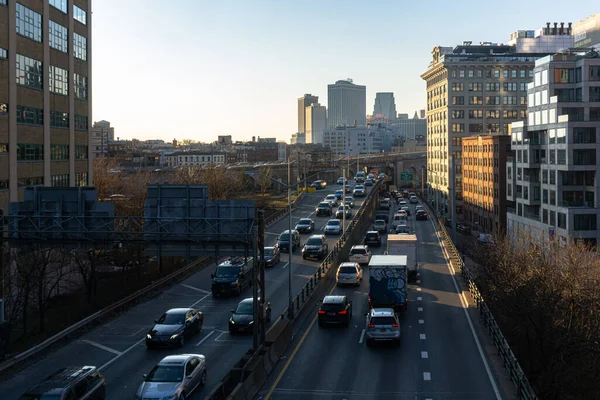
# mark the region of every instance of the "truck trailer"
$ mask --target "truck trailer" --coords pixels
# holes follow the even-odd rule
[[[407,308],[408,297],[407,294],[407,265],[408,259],[406,255],[399,256],[389,255],[373,255],[369,264],[369,295],[368,299],[370,308],[392,308],[397,312],[405,312]]]
[[[389,234],[387,241],[387,255],[392,255],[399,256],[403,255],[407,257],[408,276],[409,280],[415,280],[419,269],[418,246],[417,236],[414,234]]]

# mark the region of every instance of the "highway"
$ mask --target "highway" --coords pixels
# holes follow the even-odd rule
[[[92,329],[74,341],[49,353],[40,360],[0,383],[1,399],[17,399],[28,389],[61,367],[73,365],[94,365],[100,367],[107,380],[107,400],[133,399],[144,373],[148,373],[157,362],[167,355],[189,353],[203,353],[207,357],[208,379],[206,387],[198,390],[188,399],[202,399],[221,379],[252,345],[252,336],[232,335],[228,333],[228,322],[231,312],[243,298],[252,297],[252,288],[246,289],[240,297],[222,298],[213,298],[210,292],[211,280],[210,275],[215,269],[215,265],[211,265],[179,284],[173,285],[158,296],[134,307],[108,323]],[[200,333],[186,340],[184,348],[165,350],[147,350],[144,342],[146,334],[155,320],[166,310],[178,307],[194,307],[204,312],[204,326]],[[274,320],[288,306],[288,253],[281,253],[281,261],[275,266],[265,270],[265,281],[267,300],[271,301]],[[308,193],[293,214],[293,225],[301,218],[310,217],[315,220],[315,233],[321,233],[329,217],[314,217],[315,206],[327,195],[341,187],[334,184],[314,193]],[[300,248],[293,253],[293,296],[297,294],[317,268],[321,261],[302,260]],[[288,228],[288,216],[267,227],[265,234],[265,245],[273,245],[280,233]],[[331,235],[328,240],[330,251],[339,237]],[[354,213],[358,209],[363,199],[355,199]],[[302,234],[301,242],[303,245],[310,234]]]
[[[353,302],[353,316],[350,328],[320,327],[316,324],[316,307],[304,331],[300,332],[285,361],[271,377],[257,397],[264,400],[297,399],[373,399],[490,400],[502,398],[488,371],[488,365],[479,349],[442,251],[431,220],[414,221],[414,205],[409,224],[419,238],[420,270],[418,280],[409,285],[409,299],[408,312],[401,318],[402,340],[400,347],[381,346],[367,347],[363,340],[366,321],[368,282],[368,267],[364,271],[364,278],[360,287],[332,287],[331,294],[346,294]],[[373,254],[384,254],[388,235],[382,235],[382,247],[373,249]]]

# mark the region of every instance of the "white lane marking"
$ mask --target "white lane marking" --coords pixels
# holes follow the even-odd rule
[[[422,340],[426,340],[426,334],[420,334],[420,339]]]
[[[180,285],[184,287],[188,288],[195,291],[201,292],[206,294],[210,294],[211,292],[201,289],[185,284],[181,283]]]
[[[221,332],[214,340],[214,341],[219,342],[235,342],[235,340],[229,339],[220,339],[222,335],[226,334],[228,332]]]
[[[107,362],[98,369],[101,371],[103,370],[124,355],[140,344],[146,340],[146,338],[144,338],[139,341],[135,343],[131,346],[112,359]]]
[[[419,284],[421,283],[421,280],[417,280],[416,283]]]
[[[431,373],[427,372],[424,372],[423,375],[423,379],[426,381],[431,381]]]
[[[418,322],[420,324],[424,324],[424,320],[423,319],[419,319]]]
[[[497,400],[502,400],[498,387],[492,375],[492,373],[478,337],[467,309],[468,309],[468,302],[464,294],[459,288],[454,275],[456,272],[449,262],[450,258],[445,248],[442,244],[439,232],[436,229],[433,220],[430,221],[441,249],[445,256],[447,261],[447,267],[451,273],[450,276],[453,282],[456,292],[459,297],[473,337],[477,347],[480,357],[483,363]]]
[[[418,307],[418,311],[421,312],[423,311],[423,307]]]
[[[288,262],[284,264],[282,268],[283,269],[285,269],[289,264],[289,262]]]
[[[211,336],[215,331],[209,331],[207,335],[198,342],[195,346],[199,346]]]
[[[267,235],[279,236],[281,234],[279,233],[269,232],[265,232],[266,236]]]
[[[422,297],[417,297],[418,302],[419,301],[422,301]]]
[[[417,273],[417,277],[420,277],[422,275],[419,273]]]
[[[426,351],[421,351],[421,358],[423,359],[427,359],[428,357],[428,352]]]
[[[121,355],[122,353],[116,350],[93,341],[85,339],[81,340],[81,341],[101,349],[117,355]]]
[[[209,294],[207,294],[191,305],[189,308],[193,308],[196,305],[208,297],[212,295],[211,294],[210,292]]]
[[[364,339],[365,333],[365,329],[362,329],[361,336],[360,334],[359,344],[362,344]]]
[[[418,291],[422,291],[422,288],[418,287],[417,290]]]

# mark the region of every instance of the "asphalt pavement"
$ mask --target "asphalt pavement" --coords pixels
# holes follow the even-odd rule
[[[400,347],[388,346],[367,347],[364,341],[369,273],[366,266],[361,287],[333,287],[330,294],[346,294],[353,303],[353,317],[349,328],[320,328],[316,322],[317,308],[307,324],[307,328],[299,333],[287,355],[256,398],[264,400],[297,399],[360,399],[481,400],[504,398],[492,377],[488,361],[480,350],[472,328],[472,323],[464,309],[431,220],[415,221],[413,212],[409,223],[419,239],[420,270],[417,282],[410,283],[408,294],[409,299],[408,310],[401,318],[402,341]],[[373,254],[384,254],[388,235],[383,235],[382,247],[373,249]]]
[[[28,389],[61,367],[75,365],[94,365],[99,367],[107,380],[107,400],[133,399],[144,373],[148,373],[156,363],[167,355],[188,353],[203,354],[207,357],[208,379],[206,387],[198,390],[187,399],[202,399],[222,378],[252,345],[252,336],[232,335],[228,332],[228,321],[232,311],[242,299],[252,296],[252,288],[247,288],[240,297],[222,298],[213,298],[210,292],[211,280],[210,275],[216,268],[212,265],[200,271],[179,284],[173,285],[155,298],[137,305],[113,320],[84,334],[74,341],[48,353],[44,358],[0,382],[0,398],[9,400],[17,399]],[[146,334],[153,325],[153,321],[168,309],[177,307],[194,307],[204,312],[204,325],[200,333],[186,340],[184,348],[165,350],[147,350],[144,342]],[[273,319],[283,312],[288,302],[288,253],[281,253],[281,260],[276,266],[265,269],[266,298],[272,303]],[[315,217],[314,212],[317,204],[340,187],[334,184],[314,193],[308,193],[292,215],[294,226],[300,218],[312,217],[315,221],[315,233],[321,233],[329,217]],[[320,261],[303,260],[299,248],[292,255],[292,280],[293,296],[297,294],[317,269]],[[265,245],[274,245],[280,232],[288,229],[288,218],[285,217],[267,228],[265,234]],[[331,250],[339,236],[331,235],[328,241]],[[356,198],[354,212],[360,207],[364,198]],[[303,245],[310,234],[302,234],[301,242]]]

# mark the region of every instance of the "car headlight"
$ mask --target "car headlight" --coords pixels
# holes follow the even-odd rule
[[[235,325],[235,322],[231,317],[230,322],[232,325]]]
[[[152,339],[152,336],[149,334],[147,334],[146,338],[148,339]]]
[[[178,334],[173,334],[170,338],[170,340],[173,340],[180,336],[180,333],[176,333]]]
[[[251,325],[255,322],[253,321],[252,321],[248,324]]]
[[[238,285],[238,281],[234,281],[236,282],[231,282],[230,285],[233,286],[237,286]]]

